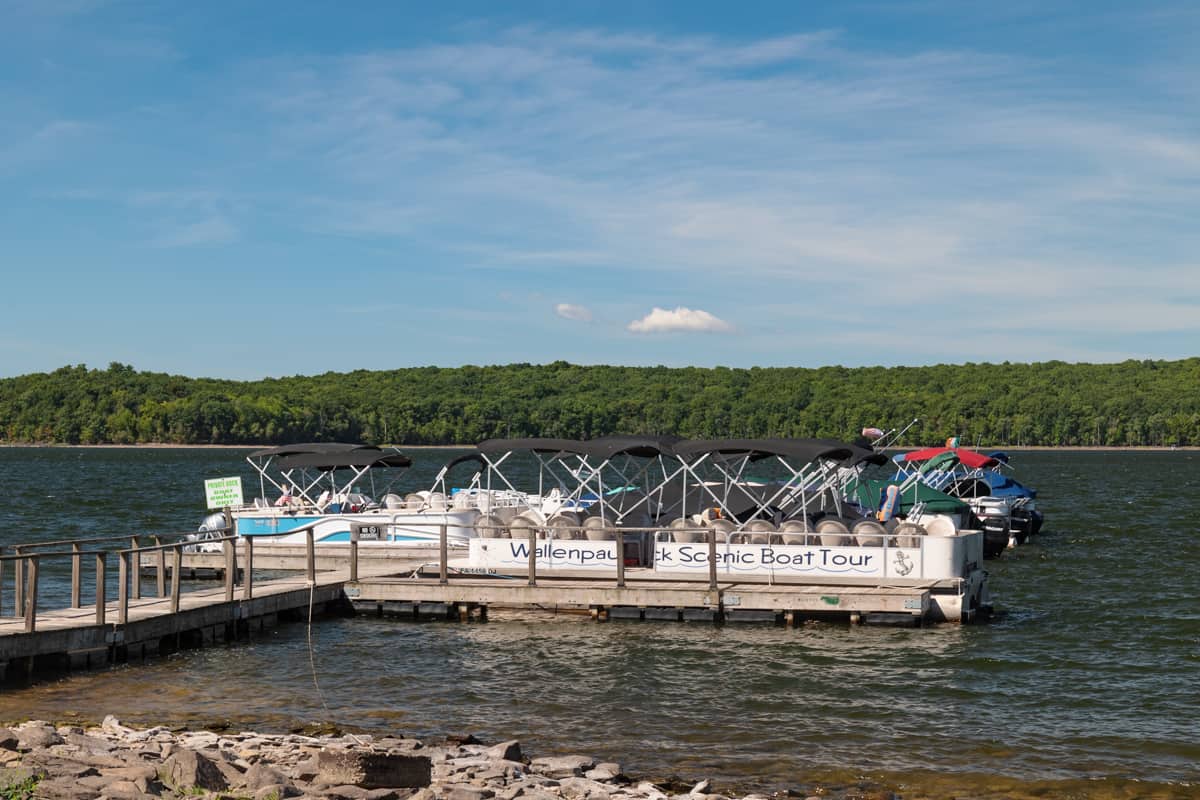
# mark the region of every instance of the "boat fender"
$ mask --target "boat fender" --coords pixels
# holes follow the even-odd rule
[[[896,512],[899,503],[900,493],[900,488],[896,485],[890,485],[886,487],[880,509],[877,514],[877,518],[879,522],[886,522],[893,518]]]

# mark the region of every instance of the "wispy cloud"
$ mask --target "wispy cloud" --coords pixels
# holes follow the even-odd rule
[[[591,322],[593,318],[593,314],[589,309],[583,306],[569,303],[558,303],[555,308],[555,312],[559,317],[570,320],[584,322]]]
[[[627,328],[630,332],[645,334],[682,332],[728,333],[733,331],[733,326],[706,311],[680,307],[670,310],[655,307],[648,315],[629,324]]]
[[[64,150],[72,146],[89,132],[95,129],[94,125],[83,121],[70,119],[57,119],[42,124],[34,130],[15,135],[8,143],[0,139],[0,172],[11,171],[48,161],[60,156]]]
[[[149,244],[154,247],[175,248],[224,244],[234,241],[238,238],[238,230],[230,221],[222,217],[213,217],[193,222],[171,225],[150,240]]]

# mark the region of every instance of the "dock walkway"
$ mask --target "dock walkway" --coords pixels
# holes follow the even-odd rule
[[[613,616],[664,619],[705,619],[717,622],[744,617],[794,625],[809,618],[838,618],[855,622],[919,625],[926,619],[938,619],[939,581],[853,578],[811,578],[801,582],[773,582],[744,578],[719,580],[713,568],[707,580],[691,576],[672,578],[642,568],[618,569],[618,576],[544,571],[530,558],[529,569],[516,574],[464,573],[451,568],[444,540],[435,561],[409,554],[383,558],[378,550],[361,559],[358,544],[319,555],[311,542],[302,551],[270,554],[262,542],[228,536],[215,543],[223,552],[184,558],[184,541],[146,547],[136,544],[115,552],[119,560],[118,595],[114,601],[106,597],[105,557],[114,551],[83,551],[79,541],[48,543],[72,548],[66,552],[39,552],[27,544],[16,555],[0,555],[0,565],[13,565],[14,616],[0,616],[0,661],[5,679],[20,679],[52,671],[95,666],[243,637],[271,627],[281,618],[301,619],[329,613],[353,613],[355,609],[486,620],[489,607],[589,612],[600,622]],[[55,557],[72,558],[71,604],[69,608],[38,608],[39,561]],[[198,566],[220,573],[224,584],[181,592],[181,575]],[[81,568],[85,556],[95,556],[96,603],[81,603]],[[152,597],[142,597],[140,576],[148,567],[157,581]],[[285,566],[301,566],[302,572],[267,578],[260,573]],[[234,541],[244,553],[239,565]]]

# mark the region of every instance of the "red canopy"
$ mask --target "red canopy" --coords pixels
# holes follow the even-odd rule
[[[932,447],[906,453],[903,460],[907,462],[919,462],[928,460],[948,452],[953,452],[962,464],[972,469],[990,467],[999,464],[998,460],[971,450],[961,448],[953,449],[945,447]]]

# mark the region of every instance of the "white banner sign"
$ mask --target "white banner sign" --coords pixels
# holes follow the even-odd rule
[[[716,556],[718,574],[724,576],[761,575],[813,575],[847,577],[921,577],[921,550],[917,548],[798,545],[728,545],[718,544]],[[655,546],[655,571],[662,572],[709,574],[709,550],[707,544],[658,542]]]
[[[244,504],[243,498],[241,477],[228,477],[204,480],[205,486],[207,509],[218,509],[228,507],[239,507]]]
[[[616,541],[553,540],[537,539],[535,549],[537,569],[559,569],[607,571],[616,574]],[[470,541],[470,566],[475,567],[499,570],[526,569],[529,561],[529,543],[527,539],[475,538]]]

